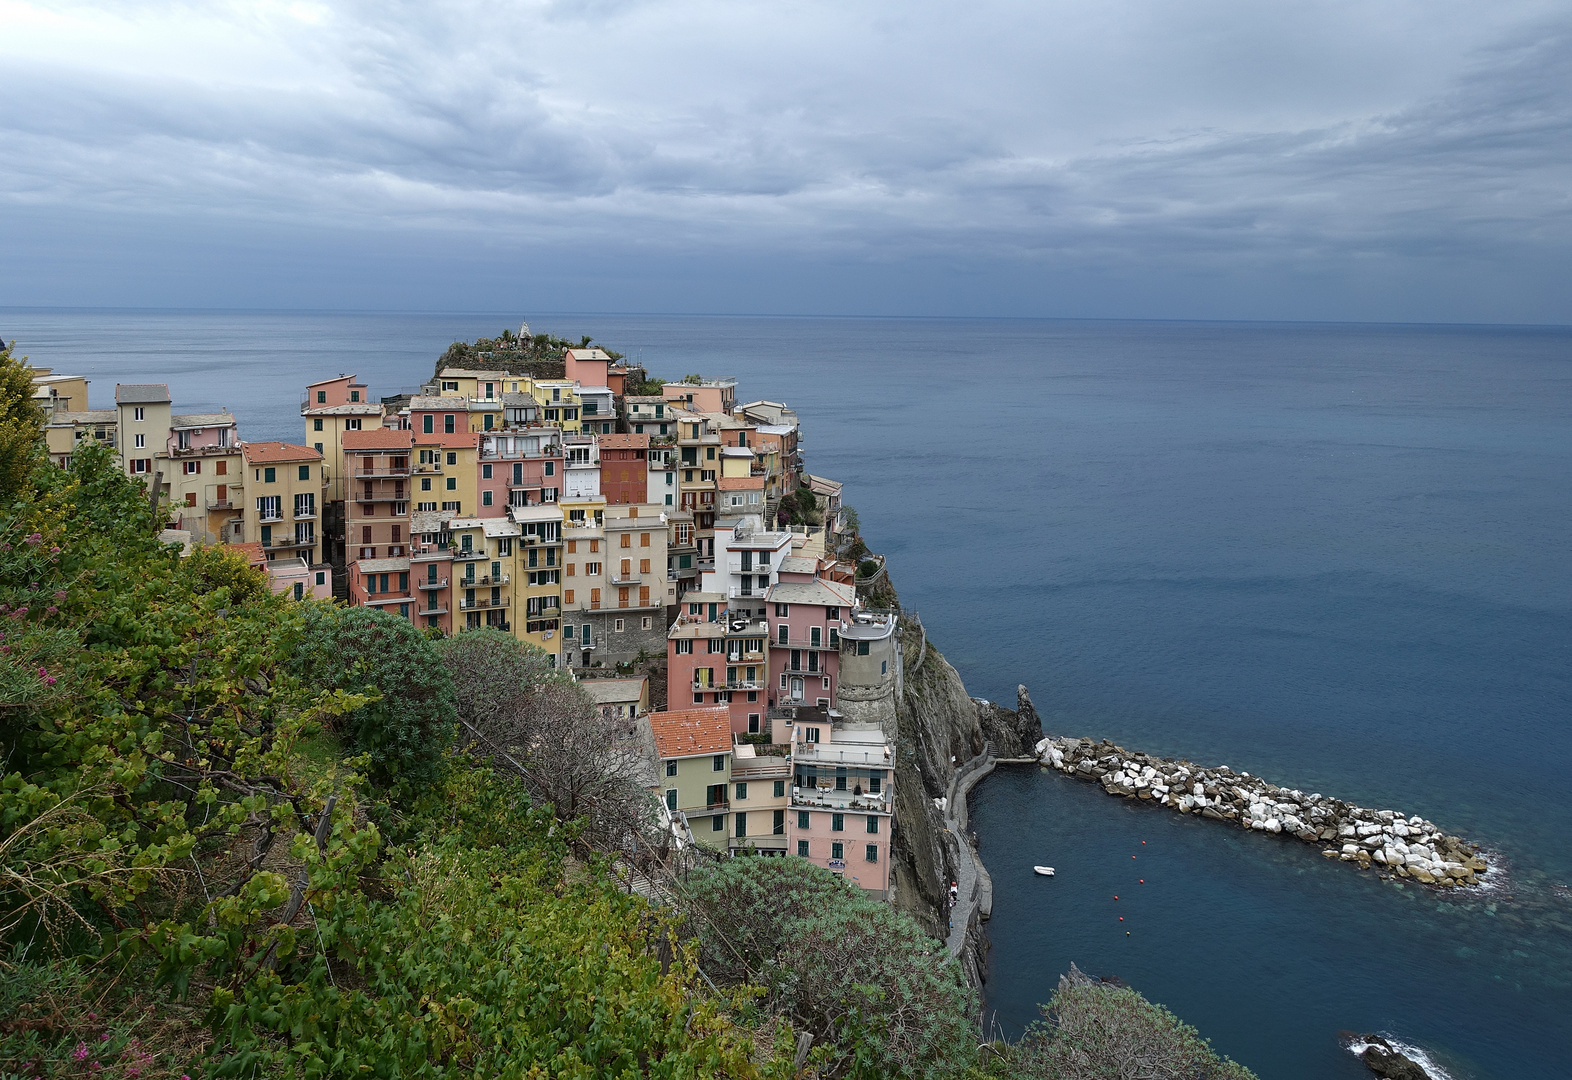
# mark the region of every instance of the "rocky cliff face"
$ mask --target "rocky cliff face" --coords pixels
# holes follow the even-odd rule
[[[902,628],[902,665],[898,689],[896,745],[896,813],[899,824],[894,844],[896,904],[937,937],[944,938],[948,929],[947,884],[957,878],[957,845],[968,842],[949,828],[936,800],[949,799],[956,770],[988,749],[997,757],[1028,756],[1042,736],[1040,723],[1025,686],[1018,688],[1018,709],[1012,710],[970,697],[958,674],[915,622]],[[969,934],[960,961],[974,977],[978,971],[981,934]]]

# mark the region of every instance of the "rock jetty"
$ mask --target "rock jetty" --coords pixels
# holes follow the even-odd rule
[[[1099,783],[1108,794],[1150,801],[1174,810],[1323,846],[1323,856],[1429,885],[1448,887],[1479,885],[1490,868],[1477,846],[1445,833],[1421,817],[1359,807],[1334,798],[1281,787],[1224,766],[1210,768],[1131,751],[1106,741],[1094,742],[1088,738],[1044,738],[1034,747],[1041,764],[1079,778]]]

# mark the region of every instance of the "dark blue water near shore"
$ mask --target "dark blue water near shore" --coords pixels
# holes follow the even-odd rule
[[[1466,900],[1384,885],[1293,845],[1124,803],[1054,774],[1000,773],[975,793],[974,823],[997,888],[987,1000],[1005,1031],[1027,1020],[1068,964],[1120,976],[1171,1008],[1265,1078],[1359,1077],[1362,1067],[1335,1046],[1337,1029],[1382,1030],[1427,1048],[1460,1079],[1572,1076],[1572,674],[1572,331],[1558,329],[580,316],[539,316],[534,329],[596,336],[670,378],[692,371],[739,376],[746,396],[790,400],[803,415],[810,468],[845,480],[872,542],[890,555],[895,583],[976,695],[1012,701],[1016,682],[1029,683],[1048,728],[1236,768],[1365,804],[1420,813],[1501,853],[1511,871],[1507,888]],[[516,316],[39,312],[0,312],[0,335],[43,364],[91,375],[95,404],[108,404],[114,381],[169,380],[181,407],[233,407],[246,437],[301,439],[297,392],[311,377],[355,370],[382,392],[419,382],[447,342],[516,325]],[[1052,883],[1029,875],[1031,862],[1060,867]]]

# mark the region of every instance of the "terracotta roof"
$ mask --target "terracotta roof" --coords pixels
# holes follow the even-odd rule
[[[650,720],[659,755],[663,759],[730,752],[731,745],[729,707],[722,706],[709,708],[651,713]]]
[[[265,552],[260,542],[250,542],[248,543],[237,543],[228,545],[228,547],[244,556],[250,565],[255,566],[265,565],[267,561]]]
[[[718,490],[734,490],[763,489],[766,477],[760,476],[750,476],[748,477],[718,477],[717,482]]]
[[[171,398],[166,384],[116,384],[115,396],[116,404],[142,404],[169,403]]]
[[[248,463],[260,464],[306,460],[320,461],[323,455],[318,451],[309,447],[278,441],[242,442],[242,449]]]
[[[341,436],[341,445],[344,450],[409,449],[412,445],[413,432],[406,430],[384,428],[375,430],[347,431]]]
[[[600,446],[604,449],[648,449],[650,438],[647,434],[604,434],[599,436]]]

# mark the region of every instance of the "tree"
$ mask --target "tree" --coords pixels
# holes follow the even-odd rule
[[[32,397],[33,390],[32,371],[25,358],[15,359],[9,348],[0,351],[0,501],[9,500],[19,494],[29,473],[37,462],[44,415]]]
[[[369,754],[370,776],[379,783],[400,788],[406,795],[437,780],[445,751],[453,740],[457,711],[452,681],[430,641],[405,618],[363,607],[345,609],[318,602],[303,604],[303,628],[292,670],[309,685],[365,696],[369,700],[336,722],[353,747]]]
[[[700,961],[712,977],[734,984],[757,983],[764,989],[764,1003],[783,1012],[798,1029],[812,1032],[821,1045],[816,1051],[825,1077],[950,1077],[973,1065],[976,1055],[975,1000],[956,965],[910,918],[866,897],[861,890],[805,860],[790,858],[740,858],[699,865],[675,889],[700,945]]]
[[[454,688],[458,717],[473,727],[479,727],[495,718],[524,712],[530,708],[530,699],[548,680],[556,677],[549,655],[540,649],[520,642],[509,633],[490,628],[483,628],[434,641],[436,655],[447,671]]]
[[[1041,1016],[1009,1055],[1011,1080],[1256,1080],[1250,1070],[1216,1054],[1198,1032],[1160,1005],[1151,1003],[1133,989],[1089,978],[1072,964],[1070,974],[1063,976]]]

